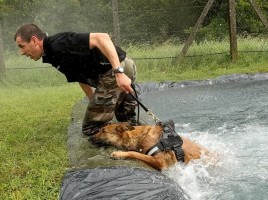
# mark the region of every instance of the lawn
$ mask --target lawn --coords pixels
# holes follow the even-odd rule
[[[73,105],[85,96],[77,83],[66,83],[64,76],[59,73],[54,69],[46,65],[7,53],[5,62],[7,68],[5,77],[0,83],[0,158],[0,199],[17,200],[27,199],[28,200],[36,200],[40,199],[49,200],[54,200],[58,198],[63,176],[67,172],[69,167],[66,137]],[[175,56],[178,52],[172,49],[174,46],[168,44],[151,47],[128,47],[126,49],[135,60],[138,68],[138,82],[155,81],[169,81],[198,80],[212,78],[226,74],[249,73],[257,73],[268,72],[268,52],[246,53],[241,51],[238,62],[231,62],[227,54],[203,56],[188,57],[179,65],[172,64],[172,59],[165,56]],[[197,55],[210,51],[212,47],[218,46],[224,48],[227,44],[202,43],[204,44],[196,44],[189,53]],[[146,57],[161,57],[164,59],[140,59]],[[257,46],[264,42],[256,40],[253,44]],[[249,49],[246,41],[242,41],[244,45],[244,49]]]
[[[74,103],[84,97],[77,84],[65,84],[64,85],[55,87],[22,88],[16,87],[0,87],[0,104],[1,108],[0,123],[0,160],[1,164],[0,177],[1,186],[0,187],[0,199],[35,199],[57,199],[62,178],[68,167],[68,159],[66,145],[66,136],[67,130],[70,120],[70,115]]]

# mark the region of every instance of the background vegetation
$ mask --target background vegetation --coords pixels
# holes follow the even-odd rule
[[[5,73],[0,82],[0,178],[0,199],[40,199],[53,200],[58,198],[62,179],[69,167],[66,145],[66,133],[70,120],[70,116],[74,103],[82,99],[84,95],[76,83],[67,84],[64,76],[51,67],[19,56],[13,38],[16,29],[23,23],[36,23],[51,35],[61,31],[101,31],[113,34],[111,0],[5,0],[0,0],[0,11],[2,39],[3,43],[5,60]],[[258,19],[247,0],[237,0],[237,13],[239,60],[235,63],[231,62],[229,58],[228,22],[226,1],[216,0],[194,42],[184,62],[179,65],[173,65],[174,59],[179,53],[186,39],[208,0],[125,0],[119,2],[118,10],[119,14],[122,46],[135,61],[138,67],[138,82],[153,81],[174,81],[207,79],[226,74],[243,73],[259,73],[268,71],[268,58],[267,31]],[[259,0],[258,3],[266,15],[268,10],[268,2]]]
[[[2,25],[3,38],[5,49],[14,49],[14,45],[12,42],[13,36],[18,27],[25,23],[34,23],[39,25],[42,29],[50,34],[63,31],[93,31],[109,32],[112,36],[114,32],[113,19],[112,0],[26,0],[22,1],[18,0],[0,0],[0,17]],[[150,43],[161,43],[176,37],[176,43],[184,41],[188,36],[191,29],[195,24],[206,4],[208,0],[135,0],[137,1],[127,0],[122,1],[118,0],[118,7],[115,11],[118,13],[121,38],[124,45]],[[208,40],[220,40],[225,39],[228,34],[228,1],[220,0],[215,0],[196,39],[197,41]],[[238,34],[244,37],[251,35],[262,35],[267,32],[251,6],[248,0],[237,0],[236,3]],[[268,10],[268,1],[255,0],[261,9],[263,14],[267,16]]]

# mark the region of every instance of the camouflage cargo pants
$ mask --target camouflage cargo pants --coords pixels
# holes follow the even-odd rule
[[[108,72],[99,76],[99,80],[96,86],[95,92],[88,105],[83,122],[82,127],[82,132],[86,135],[91,135],[95,133],[102,125],[112,120],[114,115],[118,121],[128,121],[134,123],[136,122],[136,116],[135,109],[138,103],[129,95],[128,95],[119,88],[116,81],[115,76],[112,75],[112,70],[109,70]],[[126,58],[125,60],[121,62],[121,66],[124,67],[124,72],[134,83],[136,76],[136,66],[134,62],[130,58]]]

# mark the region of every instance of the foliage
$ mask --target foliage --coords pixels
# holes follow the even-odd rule
[[[24,23],[36,23],[45,31],[51,34],[62,31],[99,32],[107,32],[113,35],[113,28],[111,0],[35,0],[0,0],[0,17],[3,21],[3,39],[5,44],[5,48],[14,48],[14,44],[11,44],[15,32],[18,27]],[[118,11],[120,23],[121,35],[124,44],[133,43],[160,43],[174,37],[180,38],[183,40],[187,37],[207,2],[207,0],[196,0],[192,1],[184,0],[137,0],[135,1],[129,0],[118,1],[119,5]],[[215,1],[204,22],[197,40],[210,39],[222,39],[224,34],[228,33],[228,1],[216,0]],[[247,0],[239,0],[236,2],[238,34],[246,34],[256,33],[260,34],[264,32],[264,28],[254,11]],[[268,5],[268,1],[256,1],[263,10],[263,13],[267,15]]]
[[[216,40],[220,40],[224,39],[226,35],[228,35],[229,18],[228,13],[228,1],[223,1],[219,0],[214,3],[213,7],[210,11],[204,23],[204,27],[202,27],[198,35],[197,40],[212,39]],[[237,34],[244,36],[252,35],[257,36],[255,35],[260,35],[267,32],[261,21],[257,15],[255,11],[250,4],[248,0],[237,0],[236,3],[236,14],[237,30]],[[256,1],[258,5],[262,8],[262,14],[267,16],[268,2],[260,1]]]
[[[215,18],[214,18],[212,22],[208,25],[200,29],[199,33],[198,31],[198,36],[196,39],[197,41],[210,40],[208,41],[213,40],[220,41],[226,38],[226,35],[228,35],[228,22],[226,22],[223,18],[217,17]]]
[[[192,11],[191,6],[192,4],[188,1],[177,0],[155,1],[147,1],[141,0],[135,1],[135,4],[131,3],[132,1],[128,0],[127,2],[120,4],[119,11],[120,9],[120,14],[121,28],[124,40],[135,41],[140,43],[148,41],[148,42],[153,43],[157,42],[157,43],[165,41],[174,36],[178,37],[185,37],[183,30],[193,24],[197,18],[197,13]],[[143,34],[136,34],[141,33]]]
[[[111,14],[111,9],[109,7],[109,1],[105,0],[100,1],[90,0],[87,1],[83,0],[49,0],[45,1],[41,0],[27,0],[23,1],[15,0],[4,0],[5,12],[1,14],[3,19],[3,41],[4,39],[6,49],[14,49],[15,47],[13,40],[13,37],[18,27],[25,23],[34,23],[50,35],[57,33],[55,32],[70,31],[87,32],[92,31],[107,32],[107,27],[111,27],[111,22],[106,19],[111,19],[111,15],[106,15],[109,11]]]
[[[248,1],[243,1],[241,0],[237,3],[239,3],[239,7],[237,9],[237,13],[238,29],[240,34],[245,35],[250,35],[254,34],[255,35],[265,32],[265,28],[260,20],[258,16],[254,10],[251,6]],[[263,14],[266,14],[268,12],[263,12]],[[258,4],[260,5],[259,1]],[[268,6],[268,4],[265,5]]]

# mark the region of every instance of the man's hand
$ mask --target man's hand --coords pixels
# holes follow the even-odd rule
[[[131,79],[123,73],[116,73],[115,75],[118,86],[125,92],[127,93],[132,92],[133,92],[133,90],[131,86]]]

